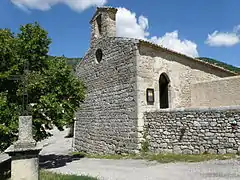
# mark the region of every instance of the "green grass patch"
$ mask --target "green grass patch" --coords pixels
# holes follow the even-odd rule
[[[96,178],[87,176],[83,176],[69,175],[60,174],[46,171],[45,170],[41,170],[40,173],[40,180],[99,180]],[[3,180],[10,180],[11,178],[10,172],[9,171],[7,176],[0,176],[0,179]]]
[[[235,154],[222,154],[224,155],[216,154],[202,154],[192,155],[172,154],[158,154],[144,153],[136,154],[116,155],[106,155],[88,154],[79,152],[75,152],[71,155],[85,157],[89,158],[104,159],[116,159],[114,160],[123,159],[139,159],[152,161],[156,161],[160,163],[164,163],[181,162],[199,162],[213,160],[224,160],[237,158],[237,155]]]
[[[84,157],[98,159],[117,159],[115,160],[120,159],[128,159],[135,158],[138,156],[135,154],[127,154],[123,155],[115,154],[102,154],[104,155],[96,154],[89,154],[81,152],[74,152],[70,154],[77,157],[82,157],[82,158]]]
[[[213,154],[208,154],[190,155],[186,155],[168,154],[147,154],[144,156],[147,160],[156,161],[162,163],[180,162],[199,162],[213,160],[223,160],[232,159],[236,157],[236,155],[230,154],[221,155]]]
[[[59,174],[46,171],[41,171],[40,174],[40,180],[97,180],[97,178],[90,177],[86,176],[82,176],[68,175]]]

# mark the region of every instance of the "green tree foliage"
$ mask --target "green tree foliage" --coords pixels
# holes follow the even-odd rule
[[[29,62],[29,71],[27,75],[27,89],[29,102],[30,112],[33,117],[33,122],[34,136],[36,140],[40,140],[50,135],[46,130],[47,127],[56,126],[60,130],[62,130],[64,126],[73,123],[74,113],[80,106],[85,97],[86,89],[83,82],[76,77],[73,72],[72,67],[68,65],[66,59],[59,57],[49,58],[48,52],[51,41],[48,37],[48,33],[36,23],[33,24],[28,24],[20,27],[20,32],[16,35],[7,29],[0,29],[0,104],[0,151],[3,150],[16,140],[18,128],[18,116],[21,115],[23,106],[22,102],[23,92],[23,86],[22,81],[14,80],[9,79],[14,75],[22,75],[24,70],[24,63],[27,59]]]

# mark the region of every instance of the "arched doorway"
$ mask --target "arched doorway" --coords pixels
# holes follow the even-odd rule
[[[159,82],[159,96],[160,108],[162,109],[169,108],[169,88],[168,88],[170,80],[169,79],[167,75],[168,74],[163,73],[160,75]]]

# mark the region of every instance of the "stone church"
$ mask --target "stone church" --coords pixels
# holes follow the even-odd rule
[[[206,62],[181,54],[144,40],[121,37],[116,37],[116,17],[117,9],[109,7],[98,7],[90,22],[91,26],[91,39],[90,46],[83,59],[78,65],[76,70],[77,76],[83,80],[87,87],[87,98],[76,115],[74,138],[74,150],[79,151],[93,153],[135,153],[142,150],[143,142],[147,142],[149,151],[161,152],[194,153],[198,153],[207,151],[219,153],[238,151],[240,142],[238,128],[234,129],[234,134],[229,135],[233,142],[226,145],[225,132],[220,131],[225,129],[231,133],[237,124],[231,124],[229,117],[240,122],[240,78],[236,73]],[[232,117],[224,116],[230,112],[232,113]],[[215,134],[217,126],[221,133]],[[209,136],[210,140],[204,140],[203,137]],[[217,138],[213,147],[213,137]],[[224,124],[218,127],[220,120]],[[222,143],[218,136],[224,139]],[[178,140],[182,136],[182,140]]]

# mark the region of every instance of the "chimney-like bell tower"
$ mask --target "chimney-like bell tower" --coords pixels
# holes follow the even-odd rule
[[[97,7],[96,13],[94,15],[91,21],[90,20],[91,28],[91,46],[98,38],[105,37],[115,37],[116,35],[116,16],[117,10],[116,8],[108,7]]]

